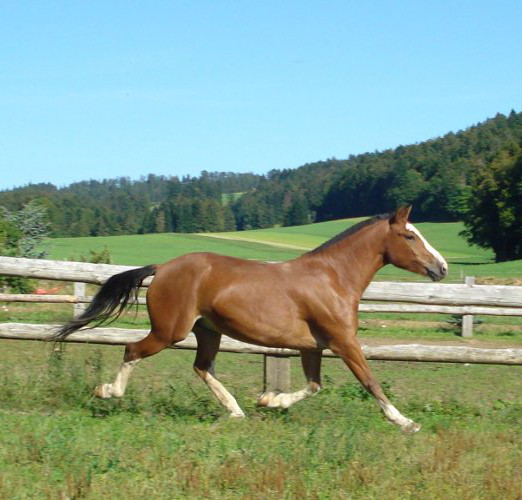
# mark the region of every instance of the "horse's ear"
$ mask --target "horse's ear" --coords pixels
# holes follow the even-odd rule
[[[399,207],[390,219],[390,224],[400,223],[404,223],[408,222],[409,217],[412,207],[412,205],[407,205],[409,206],[405,206]]]

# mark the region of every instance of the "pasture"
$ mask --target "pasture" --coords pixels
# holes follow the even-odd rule
[[[328,360],[324,367],[325,388],[321,393],[284,411],[258,409],[253,402],[261,390],[262,356],[221,354],[216,365],[223,384],[231,389],[248,415],[244,420],[228,420],[203,383],[192,374],[193,352],[167,351],[142,362],[136,370],[123,401],[101,401],[91,397],[92,386],[112,376],[121,358],[121,348],[68,345],[60,356],[50,356],[50,346],[31,342],[3,341],[0,374],[2,379],[1,404],[0,495],[5,498],[283,498],[519,498],[522,491],[522,394],[520,367],[480,366],[375,362],[371,366],[398,407],[424,426],[415,436],[405,436],[385,421],[375,402],[366,395],[338,360]],[[297,359],[292,364],[294,388],[304,385]]]
[[[316,499],[369,498],[520,499],[522,495],[522,369],[518,366],[453,365],[436,363],[371,362],[373,371],[398,409],[424,426],[415,436],[406,436],[386,421],[376,403],[362,389],[339,359],[324,360],[322,392],[286,410],[260,409],[254,403],[262,388],[262,356],[221,353],[217,359],[217,376],[234,395],[248,416],[243,420],[229,420],[206,387],[192,372],[193,352],[168,350],[141,362],[132,376],[124,399],[104,401],[92,398],[92,387],[113,377],[121,360],[123,348],[68,344],[62,353],[53,353],[52,346],[36,342],[2,340],[0,407],[0,498],[305,498]],[[291,258],[337,234],[355,221],[336,221],[315,225],[226,234],[220,236],[171,234],[61,239],[51,241],[51,258],[66,259],[108,246],[115,263],[140,265],[163,261],[190,251],[212,251],[249,258],[280,260]],[[522,326],[518,318],[485,318],[470,341],[456,336],[457,330],[443,315],[361,314],[360,339],[383,343],[401,340],[522,347]],[[522,278],[522,263],[493,264],[491,254],[469,246],[458,236],[461,226],[450,224],[416,224],[423,233],[449,260],[452,281],[461,281],[460,273],[505,282]],[[11,304],[0,311],[0,321],[55,322],[70,318],[71,305]],[[148,321],[143,308],[135,316],[129,312],[115,326],[147,327]],[[297,358],[292,360],[292,391],[305,386]],[[415,276],[389,268],[379,276],[383,279],[411,279]]]
[[[347,219],[300,226],[275,228],[229,233],[187,234],[171,233],[139,235],[128,235],[92,238],[83,237],[75,238],[61,238],[48,240],[49,257],[58,260],[75,260],[93,250],[99,251],[107,246],[115,264],[140,265],[159,263],[192,251],[208,251],[246,258],[274,261],[285,260],[296,257],[305,251],[314,248],[362,219]],[[495,264],[492,252],[470,245],[459,234],[463,228],[462,223],[418,223],[416,225],[430,243],[442,253],[450,265],[447,281],[462,282],[465,276],[477,276],[479,280],[496,281],[508,284],[522,279],[522,262],[518,261]],[[418,276],[387,266],[378,273],[377,279],[388,280],[420,280]]]

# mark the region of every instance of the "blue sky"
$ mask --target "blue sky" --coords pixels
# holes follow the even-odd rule
[[[39,181],[61,186],[80,180],[125,176],[136,179],[149,173],[168,175],[198,175],[201,170],[267,173],[272,168],[293,168],[309,162],[414,143],[465,128],[496,114],[522,110],[522,3],[513,1],[255,1],[23,1],[0,1],[0,190]]]

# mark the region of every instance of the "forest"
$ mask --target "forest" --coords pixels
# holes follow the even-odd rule
[[[138,180],[126,178],[82,181],[61,188],[50,184],[32,184],[0,192],[0,206],[11,212],[21,209],[31,201],[45,207],[51,236],[88,236],[172,232],[202,232],[243,230],[281,225],[296,225],[347,217],[363,216],[387,212],[402,204],[413,203],[415,207],[413,214],[414,220],[431,221],[449,221],[464,220],[470,208],[473,189],[483,185],[484,173],[506,163],[506,156],[516,162],[522,158],[522,113],[512,112],[507,116],[501,114],[461,131],[419,143],[382,151],[351,156],[346,159],[330,159],[307,164],[295,169],[271,170],[267,174],[202,172],[198,177],[159,176],[151,174]]]

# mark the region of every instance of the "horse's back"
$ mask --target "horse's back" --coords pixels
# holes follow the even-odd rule
[[[207,252],[198,252],[183,255],[158,266],[155,277],[149,289],[149,295],[165,295],[188,298],[192,298],[202,305],[212,303],[218,293],[223,293],[229,288],[265,286],[278,281],[280,273],[275,269],[281,265],[243,259]]]
[[[269,263],[247,260],[210,253],[193,253],[171,260],[160,267],[151,286],[150,294],[156,302],[162,302],[162,309],[187,308],[194,311],[197,316],[203,316],[213,323],[218,330],[240,340],[267,345],[276,345],[292,347],[315,347],[316,344],[301,313],[301,307],[295,297],[298,277],[291,263]]]
[[[159,266],[155,276],[172,276],[181,273],[189,274],[194,277],[203,274],[207,274],[211,273],[232,276],[246,276],[250,273],[266,272],[268,269],[273,268],[276,264],[254,260],[250,260],[208,252],[196,252],[186,254],[170,260]]]

